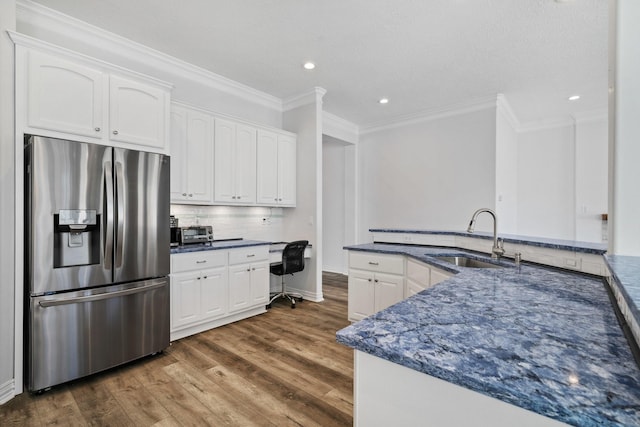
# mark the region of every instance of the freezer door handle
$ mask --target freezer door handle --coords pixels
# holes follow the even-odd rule
[[[106,217],[106,222],[104,242],[105,242],[104,251],[104,267],[108,270],[112,268],[113,252],[113,241],[114,217],[113,219],[114,211],[114,201],[112,167],[111,162],[105,162],[104,167],[104,172],[106,200],[106,209],[105,213]]]
[[[101,294],[78,297],[49,300],[40,301],[38,304],[43,308],[50,307],[73,304],[83,303],[96,301],[129,295],[132,294],[144,292],[158,288],[166,285],[166,281],[162,280],[161,282],[157,282],[144,286],[112,292],[101,293]]]
[[[116,268],[121,267],[123,258],[123,248],[125,212],[125,208],[124,181],[123,166],[121,162],[115,162],[116,178],[116,193],[117,215],[117,225],[116,245],[115,264]]]

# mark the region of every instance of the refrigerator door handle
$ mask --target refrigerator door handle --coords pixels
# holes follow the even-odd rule
[[[116,191],[117,225],[116,245],[115,264],[116,268],[121,267],[123,258],[123,246],[124,234],[125,208],[124,181],[123,166],[121,162],[116,161],[115,165],[116,173],[115,181],[116,185]]]
[[[104,254],[104,268],[108,270],[112,267],[113,254],[114,222],[114,200],[112,167],[111,162],[105,162],[104,167],[104,175],[106,191],[106,209],[105,213],[106,217],[106,225],[104,243],[105,241]]]
[[[158,288],[166,285],[166,281],[162,279],[162,281],[139,287],[112,292],[107,292],[95,295],[68,298],[64,298],[52,300],[45,300],[38,303],[43,308],[56,306],[91,302],[129,295],[132,294],[144,292]]]

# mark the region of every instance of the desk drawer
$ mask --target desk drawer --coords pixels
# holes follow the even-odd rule
[[[252,263],[258,261],[263,261],[269,259],[269,245],[263,245],[261,246],[255,246],[244,248],[237,249],[233,249],[229,251],[229,265],[248,263]]]
[[[227,250],[213,250],[209,251],[204,251],[180,254],[175,254],[171,255],[171,272],[174,273],[190,271],[195,271],[207,268],[211,268],[225,266],[227,265]]]

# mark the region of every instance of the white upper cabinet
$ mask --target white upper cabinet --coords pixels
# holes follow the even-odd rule
[[[168,140],[170,85],[83,55],[24,36],[12,33],[16,46],[16,123],[18,132],[47,136],[164,153],[169,153]]]
[[[101,139],[106,131],[103,121],[103,103],[104,97],[103,88],[108,78],[106,74],[98,70],[47,54],[36,51],[28,51],[27,56],[27,110],[26,125],[31,128],[63,132]]]
[[[163,149],[165,145],[165,132],[167,117],[167,105],[166,92],[157,88],[115,75],[110,75],[110,133],[109,138],[113,141],[135,144]]]
[[[256,129],[243,124],[216,118],[215,122],[214,153],[214,203],[252,205],[256,203]]]
[[[262,205],[295,206],[296,202],[296,139],[292,136],[264,130],[259,130],[257,148],[257,203]]]
[[[171,201],[178,203],[189,203],[208,204],[213,201],[213,117],[206,113],[173,104],[171,108]]]

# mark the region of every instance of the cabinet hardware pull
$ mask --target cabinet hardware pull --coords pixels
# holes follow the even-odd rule
[[[200,280],[202,278],[198,277],[197,276],[197,280]]]
[[[208,276],[205,276],[202,278],[207,279]]]
[[[187,196],[187,193],[182,193],[183,196]]]
[[[96,127],[93,129],[97,132],[98,132],[102,129],[100,127]]]
[[[253,257],[256,255],[254,254],[248,254],[247,257],[250,258],[248,257]]]
[[[372,278],[371,280],[369,277],[368,282],[372,282]]]
[[[378,279],[375,279],[374,282],[377,283],[379,282]]]
[[[245,271],[249,272],[252,270],[249,268]]]
[[[371,262],[370,260],[369,264],[372,265],[377,266],[380,264],[377,262]]]
[[[236,199],[236,196],[232,196],[232,199]]]
[[[241,199],[241,196],[237,196],[237,199]]]
[[[277,199],[280,201],[282,201],[282,198]]]
[[[193,194],[191,193],[190,192],[189,197],[193,197]]]
[[[118,135],[118,131],[116,130],[114,130],[113,133],[114,135]]]
[[[208,261],[204,260],[200,260],[202,261],[196,261],[197,264],[205,263]]]
[[[278,201],[278,198],[274,198],[274,201]]]

